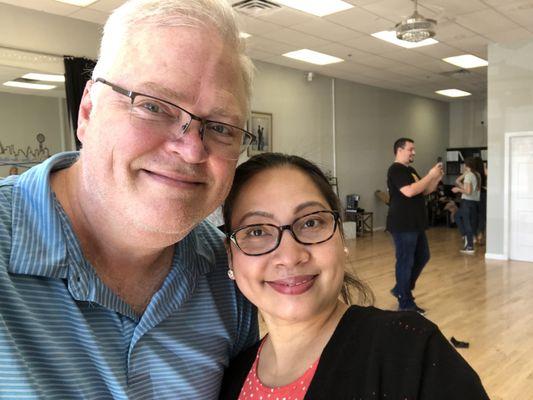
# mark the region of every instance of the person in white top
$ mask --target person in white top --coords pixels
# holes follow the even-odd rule
[[[456,187],[452,188],[453,193],[461,193],[461,205],[455,217],[456,222],[460,232],[465,239],[464,247],[460,251],[464,254],[472,255],[475,254],[473,239],[477,231],[478,219],[478,210],[480,198],[480,188],[481,178],[476,171],[473,158],[465,158],[465,171],[456,181]]]

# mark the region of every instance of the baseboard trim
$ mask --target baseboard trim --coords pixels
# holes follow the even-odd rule
[[[507,256],[503,254],[489,253],[485,253],[485,259],[502,260],[508,260],[508,258]]]

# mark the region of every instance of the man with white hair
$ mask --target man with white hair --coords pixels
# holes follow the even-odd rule
[[[83,146],[80,153],[59,153],[19,177],[10,177],[0,182],[0,398],[216,399],[223,372],[230,358],[257,340],[256,312],[226,277],[227,263],[221,235],[212,224],[201,221],[221,204],[230,188],[237,160],[254,136],[243,129],[249,107],[252,66],[242,49],[233,13],[225,0],[130,0],[113,12],[105,26],[98,63],[81,99],[77,134]]]

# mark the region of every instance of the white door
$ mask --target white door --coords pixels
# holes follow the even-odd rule
[[[533,134],[526,136],[516,136],[510,138],[510,201],[510,226],[509,247],[510,251],[509,258],[515,260],[529,261],[533,262]]]

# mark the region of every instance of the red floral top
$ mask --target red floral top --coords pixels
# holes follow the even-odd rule
[[[319,358],[307,369],[303,375],[291,383],[280,387],[269,387],[262,384],[257,375],[257,368],[261,351],[265,340],[263,340],[258,350],[256,358],[247,376],[238,398],[238,400],[303,400],[310,384],[313,378],[318,365]]]

